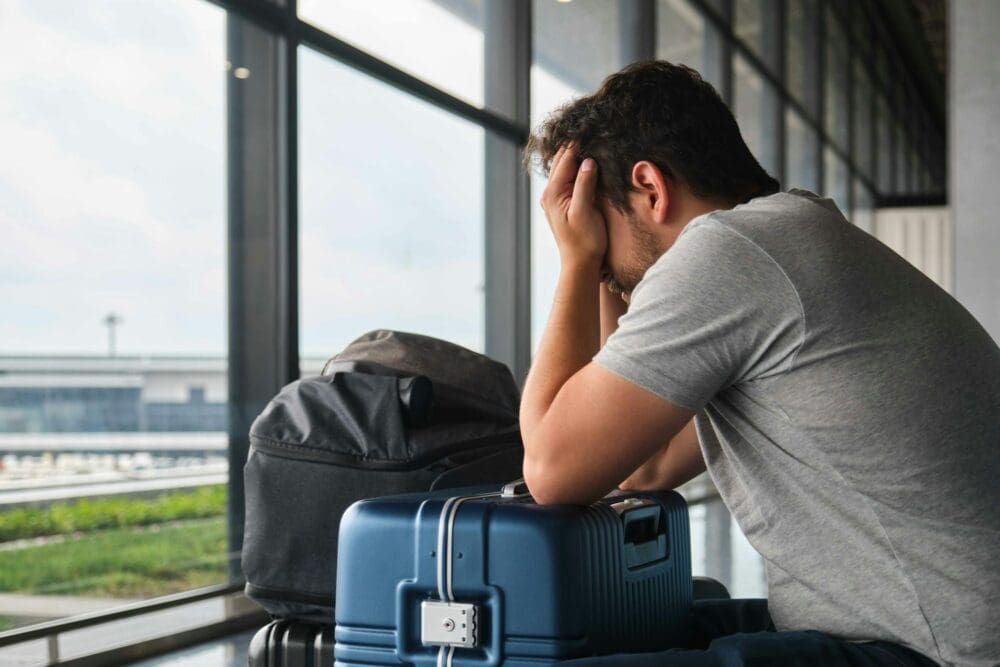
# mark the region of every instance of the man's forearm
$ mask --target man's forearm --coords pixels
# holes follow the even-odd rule
[[[599,264],[581,264],[562,267],[551,312],[522,394],[520,413],[520,426],[526,445],[526,454],[530,455],[531,434],[539,424],[561,388],[575,373],[588,364],[599,348],[601,341],[599,295],[594,286],[599,284]]]
[[[705,471],[705,464],[699,444],[695,423],[693,418],[662,450],[650,458],[627,479],[618,486],[623,490],[637,491],[646,490],[665,490],[674,489]]]
[[[608,338],[618,329],[618,320],[627,310],[627,304],[622,298],[620,294],[614,294],[607,289],[606,285],[602,283],[598,288],[600,295],[600,307],[601,335],[600,346],[603,348]]]

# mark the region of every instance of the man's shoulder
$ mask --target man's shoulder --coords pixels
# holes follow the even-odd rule
[[[785,233],[791,228],[799,227],[804,222],[835,219],[847,222],[843,215],[831,199],[820,197],[808,190],[793,189],[755,198],[729,209],[723,209],[711,212],[692,221],[701,225],[715,223],[743,233],[747,235],[754,235],[767,232],[774,233]]]
[[[773,246],[785,243],[789,238],[808,233],[805,228],[819,219],[826,220],[833,216],[843,219],[831,201],[804,190],[795,189],[755,198],[734,208],[715,210],[693,218],[683,229],[673,247],[660,258],[662,264],[669,264],[683,257],[699,256],[719,259],[723,256],[745,255],[744,259],[772,260],[770,251]],[[728,267],[738,271],[740,265],[727,262]],[[716,265],[713,270],[724,270],[726,266]]]
[[[756,198],[730,209],[716,210],[693,219],[684,229],[675,245],[681,253],[719,256],[725,254],[738,261],[727,263],[729,269],[739,272],[746,262],[776,263],[788,274],[796,273],[795,268],[810,264],[810,257],[832,251],[848,244],[865,244],[875,240],[849,231],[854,227],[843,216],[832,200],[820,197],[806,190],[793,189]],[[717,263],[716,270],[728,268]]]

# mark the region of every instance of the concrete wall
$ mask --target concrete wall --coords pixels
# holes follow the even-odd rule
[[[1000,338],[1000,40],[1000,0],[951,0],[949,10],[950,37],[949,145],[950,196],[955,234],[955,295],[999,342]]]

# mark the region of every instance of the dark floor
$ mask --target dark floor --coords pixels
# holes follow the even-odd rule
[[[133,663],[129,667],[247,667],[247,647],[256,630],[251,630],[197,645],[189,648]]]

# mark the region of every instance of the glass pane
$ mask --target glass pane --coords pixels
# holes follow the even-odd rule
[[[374,2],[351,0],[298,0],[298,10],[301,18],[399,68],[478,106],[484,105],[484,63],[483,0],[462,0],[454,2],[439,2],[432,0],[381,0]]]
[[[918,181],[919,175],[919,158],[914,146],[911,144],[907,154],[907,188],[906,190],[908,194],[917,194],[919,191],[919,185]]]
[[[847,105],[848,69],[848,46],[840,22],[829,7],[825,13],[826,27],[826,54],[824,79],[825,130],[838,147],[848,150],[848,109]]]
[[[363,332],[378,328],[405,330],[441,337],[475,350],[483,349],[483,248],[484,132],[480,127],[424,103],[307,48],[300,48],[300,348],[304,360],[329,357]]]
[[[685,64],[701,73],[704,61],[704,19],[700,13],[691,6],[688,0],[659,0],[656,10],[657,14],[657,58],[678,64]]]
[[[866,69],[860,61],[855,60],[853,102],[854,107],[853,120],[853,138],[854,144],[852,152],[853,161],[859,170],[866,176],[872,177],[872,145],[871,141],[872,129],[872,86]]]
[[[693,505],[689,509],[692,574],[696,576],[706,576],[714,578],[723,583],[734,598],[766,598],[768,590],[763,559],[747,540],[735,520],[730,514],[721,500],[717,499]]]
[[[570,96],[594,92],[606,76],[618,70],[618,14],[615,4],[599,0],[577,0],[567,3],[556,0],[537,0],[532,3],[533,13],[532,120],[535,124],[556,106],[569,100],[563,93],[573,91]],[[578,44],[588,44],[586,49],[579,48]]]
[[[879,85],[885,88],[889,86],[891,82],[889,74],[889,60],[884,46],[881,43],[877,45],[875,52],[875,63],[876,79]]]
[[[616,4],[602,0],[577,0],[567,3],[550,0],[536,0],[533,4],[534,53],[531,74],[531,116],[533,125],[537,125],[546,115],[574,97],[595,92],[605,77],[618,69],[618,19]],[[559,271],[559,254],[538,200],[547,181],[533,170],[531,178],[532,195],[531,232],[531,313],[532,349],[535,349],[548,317]],[[588,44],[588,49],[580,49],[577,44]]]
[[[790,188],[794,187],[801,188],[817,193],[822,189],[818,181],[817,167],[819,159],[819,142],[818,135],[814,129],[807,125],[804,119],[796,112],[788,108],[785,115],[786,125],[786,168],[785,187]]]
[[[759,55],[761,50],[761,0],[735,0],[733,8],[733,28],[736,35],[742,42],[754,52]]]
[[[854,5],[850,9],[853,37],[853,44],[862,58],[867,62],[870,62],[873,46],[876,42],[867,13],[863,6],[859,3]]]
[[[853,184],[853,202],[854,206],[852,222],[856,225],[871,234],[874,230],[874,199],[870,190],[858,179],[854,179]]]
[[[877,178],[877,188],[884,194],[890,193],[893,189],[892,178],[893,169],[892,134],[891,120],[888,103],[884,95],[879,94],[876,99],[876,104]]]
[[[790,94],[801,102],[812,112],[816,101],[811,93],[814,75],[808,59],[813,52],[816,38],[809,19],[818,11],[816,0],[789,0],[787,5],[786,32],[786,52],[787,84]]]
[[[213,4],[183,0],[137,3],[97,0],[87,3],[20,1],[3,3],[0,16],[0,219],[3,228],[0,339],[0,593],[11,594],[0,607],[0,629],[119,605],[127,601],[223,582],[228,576],[226,507],[227,477],[225,70],[225,14]]]
[[[827,146],[824,152],[824,195],[834,200],[843,215],[849,219],[851,215],[850,200],[850,184],[847,164]]]
[[[892,186],[892,193],[897,194],[904,193],[906,189],[906,180],[908,139],[906,136],[902,125],[897,118],[893,123],[894,149],[894,178]]]
[[[762,77],[742,56],[736,55],[734,59],[734,93],[733,108],[734,114],[745,142],[753,154],[760,161],[763,147],[761,109],[764,82]]]

